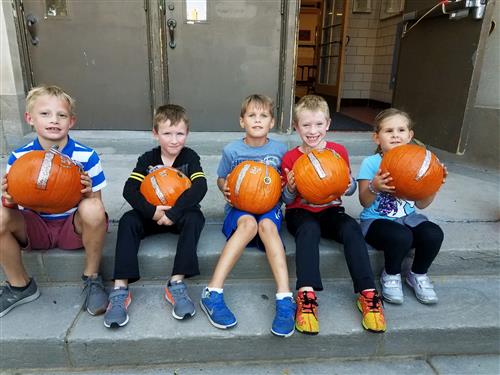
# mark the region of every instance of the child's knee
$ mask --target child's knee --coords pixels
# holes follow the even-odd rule
[[[81,219],[85,222],[94,224],[98,224],[104,222],[106,217],[106,213],[103,204],[101,200],[97,198],[87,198],[82,200],[78,206],[78,210],[77,211]]]
[[[258,224],[258,230],[260,237],[272,235],[273,234],[278,234],[278,231],[276,225],[272,220],[268,219],[262,219]]]
[[[254,236],[257,234],[258,229],[258,225],[256,220],[253,216],[247,215],[240,217],[240,219],[238,219],[237,227],[237,231]]]
[[[20,226],[12,222],[15,220],[14,215],[18,215],[19,211],[11,209],[9,209],[0,205],[0,234],[2,234],[9,233],[13,231],[13,226]]]

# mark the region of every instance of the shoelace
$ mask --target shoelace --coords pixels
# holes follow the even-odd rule
[[[84,281],[84,288],[81,293],[81,294],[85,294],[84,303],[84,308],[87,308],[88,301],[93,288],[95,287],[103,289],[103,286],[101,281],[99,278],[93,279],[89,277]]]
[[[303,292],[303,298],[302,307],[301,309],[303,313],[313,313],[314,315],[314,311],[313,308],[318,306],[317,300],[315,299],[309,299],[307,295],[307,292]]]
[[[369,311],[376,312],[380,311],[381,307],[382,303],[383,305],[383,300],[381,299],[379,295],[374,293],[372,298],[364,296],[363,297],[367,302],[367,306],[368,304]]]
[[[187,295],[185,286],[181,285],[175,285],[175,284],[170,286],[170,290],[172,294],[175,303],[184,302],[188,301],[190,299]]]
[[[122,293],[111,296],[110,297],[111,310],[113,310],[119,308],[125,308],[125,302],[128,296],[128,292],[126,293]]]

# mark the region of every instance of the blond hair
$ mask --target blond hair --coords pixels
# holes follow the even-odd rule
[[[240,117],[243,118],[250,104],[253,104],[257,107],[268,109],[272,118],[274,118],[274,104],[273,100],[269,97],[265,95],[258,94],[254,94],[245,98],[241,104]]]
[[[42,96],[50,96],[55,97],[61,100],[65,100],[69,107],[70,115],[73,116],[75,115],[75,111],[76,103],[74,99],[61,88],[57,86],[53,85],[42,85],[37,87],[32,88],[29,92],[26,99],[26,112],[31,113],[35,104],[36,100]]]
[[[159,124],[168,120],[170,120],[170,126],[175,126],[182,120],[186,125],[187,130],[189,131],[189,119],[186,112],[185,108],[179,105],[173,104],[166,104],[168,105],[163,105],[157,108],[154,115],[153,124],[153,129],[157,132],[159,128]]]
[[[381,129],[381,124],[387,119],[395,116],[399,116],[403,117],[406,121],[409,130],[412,130],[414,124],[410,116],[407,112],[394,108],[389,108],[382,111],[375,117],[374,124],[374,132],[379,133]],[[381,153],[380,145],[378,145],[375,153]]]
[[[323,97],[316,95],[304,95],[295,105],[293,111],[293,122],[297,123],[298,117],[299,114],[304,111],[318,112],[318,111],[323,113],[326,119],[330,119],[330,114],[329,107],[326,101]]]

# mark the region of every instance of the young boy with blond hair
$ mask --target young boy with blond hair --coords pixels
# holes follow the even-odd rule
[[[127,285],[140,279],[138,260],[138,253],[141,240],[150,235],[169,232],[179,234],[173,268],[164,291],[165,300],[172,305],[172,316],[179,320],[192,317],[195,313],[195,307],[187,292],[187,287],[183,279],[198,275],[199,271],[197,253],[197,246],[205,220],[199,204],[207,192],[206,180],[197,152],[185,146],[189,131],[189,121],[185,108],[174,104],[159,106],[155,112],[152,133],[160,145],[140,156],[134,169],[125,183],[123,196],[133,208],[122,216],[119,222],[115,256],[114,280],[114,289],[109,296],[109,305],[105,315],[104,324],[107,328],[124,326],[129,322],[128,308],[131,302],[131,294]],[[173,206],[160,205],[156,206],[150,204],[140,192],[140,187],[150,169],[159,166],[175,167],[190,179],[191,187],[182,193]]]
[[[381,301],[376,289],[366,245],[359,224],[345,212],[340,198],[321,205],[316,205],[306,201],[297,190],[292,168],[295,162],[301,155],[306,154],[315,149],[331,149],[337,153],[349,164],[348,153],[344,146],[333,142],[326,141],[325,138],[331,122],[328,105],[323,98],[315,95],[306,95],[294,107],[293,118],[294,128],[302,141],[301,145],[288,151],[284,156],[282,162],[282,176],[287,180],[287,185],[283,192],[283,197],[286,204],[285,216],[288,230],[295,238],[296,247],[297,299],[296,328],[299,332],[313,335],[319,333],[318,304],[315,292],[323,290],[319,267],[320,260],[319,245],[321,237],[332,239],[343,244],[345,257],[354,286],[354,292],[359,293],[357,305],[363,316],[362,324],[365,329],[375,332],[383,332],[386,328]],[[352,195],[356,189],[356,181],[350,176],[351,181],[345,195]]]
[[[53,214],[38,212],[20,207],[7,192],[7,175],[2,179],[2,204],[0,208],[0,264],[6,276],[6,284],[0,287],[0,318],[15,307],[35,300],[40,294],[34,279],[29,276],[23,265],[21,250],[44,250],[58,247],[67,250],[72,250],[84,247],[86,256],[82,278],[85,298],[83,306],[92,316],[105,312],[107,304],[107,295],[103,286],[101,277],[98,273],[107,225],[107,217],[101,197],[101,189],[107,185],[98,155],[94,150],[75,141],[68,134],[76,121],[74,99],[60,88],[56,86],[41,86],[32,89],[27,95],[25,121],[33,127],[37,135],[33,141],[13,151],[9,157],[6,170],[7,174],[15,161],[22,156],[34,150],[47,150],[54,148],[83,166],[81,180],[83,187],[81,200],[78,205],[63,213]]]
[[[202,309],[206,314],[211,324],[218,328],[223,329],[231,328],[237,324],[236,318],[226,305],[223,296],[223,288],[225,280],[249,243],[265,251],[277,286],[276,301],[276,314],[272,324],[271,332],[278,336],[287,337],[294,333],[294,324],[295,304],[289,286],[288,273],[284,248],[279,232],[282,220],[281,201],[273,208],[264,214],[256,215],[243,211],[231,206],[227,206],[223,229],[227,240],[217,264],[214,273],[207,286],[203,290],[200,304]],[[232,203],[226,178],[236,165],[246,160],[262,161],[280,171],[282,155],[286,152],[286,146],[282,143],[268,138],[268,133],[274,127],[273,104],[271,99],[263,95],[251,95],[243,101],[240,114],[240,125],[245,131],[245,137],[229,144],[224,148],[222,157],[217,170],[218,175],[217,184],[228,203]]]

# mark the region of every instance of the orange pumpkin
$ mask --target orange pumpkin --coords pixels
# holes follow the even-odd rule
[[[281,179],[279,173],[271,166],[261,162],[253,161],[244,161],[236,166],[227,177],[228,186],[231,194],[230,199],[233,206],[241,210],[255,214],[260,214],[270,211],[278,202],[281,195]]]
[[[400,198],[416,201],[426,198],[437,192],[442,184],[444,176],[444,170],[439,160],[433,153],[420,146],[411,144],[407,144],[393,148],[384,154],[380,167],[383,172],[389,172],[393,180],[391,183],[396,189],[394,195]]]
[[[161,205],[174,206],[178,198],[183,192],[191,187],[191,182],[189,178],[185,176],[182,172],[174,168],[165,166],[163,167],[157,168],[147,175],[141,184],[140,191],[149,203],[156,206]]]
[[[81,191],[84,187],[81,183],[81,169],[73,160],[57,151],[34,150],[25,154],[14,162],[7,175],[8,185],[8,192],[16,203],[24,207],[40,212],[55,214],[64,212],[76,206],[81,199]]]
[[[349,167],[343,158],[336,152],[330,149],[315,150],[315,149],[310,152],[299,157],[293,165],[294,176],[298,192],[307,201],[314,204],[326,204],[340,197],[346,191],[350,181]]]

